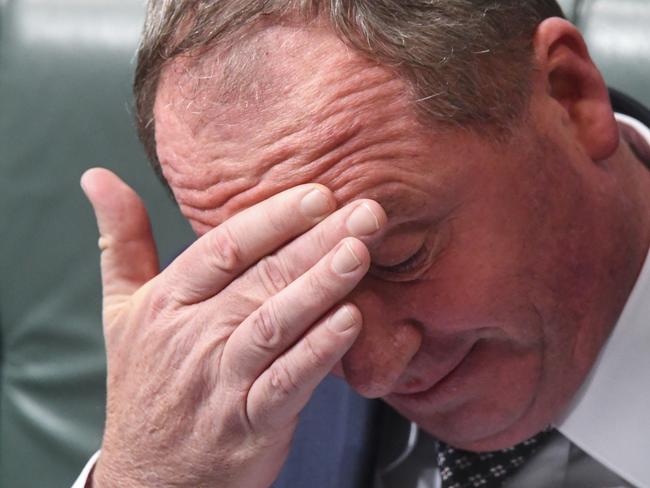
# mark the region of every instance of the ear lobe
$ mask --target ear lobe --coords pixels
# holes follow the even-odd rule
[[[578,141],[592,160],[599,161],[610,157],[619,146],[619,130],[612,110],[607,87],[598,69],[590,58],[587,47],[582,36],[575,26],[566,20],[558,18],[550,18],[541,23],[536,32],[534,39],[534,44],[536,59],[547,86],[547,96],[561,105]]]

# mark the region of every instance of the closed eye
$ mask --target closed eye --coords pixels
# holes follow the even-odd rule
[[[423,244],[422,247],[411,256],[405,260],[397,264],[390,266],[373,265],[374,270],[381,273],[398,274],[408,274],[418,270],[427,260],[429,250],[426,244]]]

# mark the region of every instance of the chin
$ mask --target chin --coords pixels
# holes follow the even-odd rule
[[[533,436],[546,428],[550,423],[550,418],[544,414],[545,410],[536,403],[535,391],[528,391],[529,395],[512,398],[490,394],[485,391],[485,396],[462,397],[459,393],[449,397],[436,396],[436,391],[415,395],[390,395],[383,399],[401,414],[415,423],[434,437],[456,448],[477,452],[498,450],[511,447]]]
[[[427,414],[421,411],[415,412],[387,399],[388,403],[404,416],[417,423],[419,427],[438,439],[454,447],[471,451],[491,451],[510,447],[534,435],[537,431],[531,426],[527,427],[520,422],[520,416],[509,412],[486,411],[481,405],[474,405],[470,404],[458,407],[453,412],[445,413],[436,412]]]

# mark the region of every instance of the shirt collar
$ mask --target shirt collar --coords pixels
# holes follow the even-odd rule
[[[634,288],[613,331],[586,380],[576,395],[564,416],[556,425],[557,429],[570,440],[596,460],[632,483],[639,486],[650,487],[650,465],[648,461],[650,452],[650,251]],[[632,126],[650,143],[650,130],[638,121],[617,114],[617,120]]]

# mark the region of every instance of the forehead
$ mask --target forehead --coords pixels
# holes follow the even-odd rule
[[[422,174],[443,171],[444,165],[430,166],[431,135],[419,123],[412,107],[409,87],[393,71],[362,58],[325,30],[278,27],[264,32],[241,52],[227,56],[212,54],[198,63],[187,59],[176,60],[163,71],[155,104],[156,138],[162,169],[184,214],[199,233],[213,227],[235,213],[289,187],[308,182],[319,182],[331,188],[341,204],[360,197],[377,199],[390,216],[415,214],[422,205],[421,193],[431,191],[423,187]],[[247,55],[254,63],[232,69],[239,73],[222,73],[238,63],[231,57]]]

